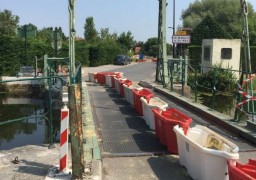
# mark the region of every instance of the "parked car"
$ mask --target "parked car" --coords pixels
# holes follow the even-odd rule
[[[125,55],[117,55],[114,59],[114,65],[126,65],[131,63],[131,61],[130,57],[129,57]]]

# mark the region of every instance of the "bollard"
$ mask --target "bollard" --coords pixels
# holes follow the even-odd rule
[[[83,133],[82,129],[83,129],[82,121],[82,117],[81,96],[81,89],[79,85],[77,84],[73,84],[68,87],[69,94],[69,101],[70,121],[70,126],[71,144],[72,164],[72,179],[82,179],[82,177],[84,170],[84,162],[83,141]]]
[[[62,172],[66,171],[68,158],[68,134],[69,116],[69,108],[68,110],[67,106],[63,106],[65,107],[61,109],[61,120],[60,137],[60,171]]]

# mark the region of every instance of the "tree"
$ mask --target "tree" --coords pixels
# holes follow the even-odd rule
[[[93,17],[88,17],[87,19],[86,17],[86,22],[84,26],[84,38],[89,42],[95,42],[97,40],[98,34],[97,29],[96,31],[94,22]]]
[[[190,27],[194,29],[206,16],[209,16],[220,24],[220,26],[234,38],[241,38],[242,34],[241,10],[241,9],[239,0],[200,0],[202,1],[196,0],[195,2],[190,4],[188,8],[182,12],[183,27]],[[250,34],[251,42],[255,44],[252,40],[256,38],[256,23],[255,25],[256,18],[256,14],[253,10],[252,4],[248,3],[248,18]]]
[[[142,49],[142,53],[146,54],[145,55],[157,57],[158,55],[158,38],[156,37],[152,37],[154,38],[149,38],[143,45]]]
[[[111,34],[109,31],[109,28],[101,28],[100,31],[100,36],[101,40],[106,41],[117,41],[118,36],[117,35],[116,33]]]
[[[19,21],[19,17],[15,15],[12,15],[12,12],[10,10],[6,10],[6,9],[2,11],[0,11],[0,35],[5,35],[14,36],[16,34],[16,30],[18,26]]]
[[[133,48],[135,44],[135,42],[134,37],[133,37],[131,32],[130,31],[126,32],[128,33],[122,32],[118,38],[118,42],[121,46],[127,50],[129,50]]]
[[[37,35],[37,39],[43,40],[44,41],[48,43],[51,43],[52,42],[52,38],[51,35],[52,37],[53,28],[51,27],[47,27],[42,28],[42,29],[38,31]]]
[[[215,20],[210,17],[212,16],[206,16],[196,28],[195,28],[191,34],[192,40],[192,44],[195,45],[201,45],[202,43],[202,39],[209,39],[213,38],[224,39],[232,39],[232,36],[223,29]]]

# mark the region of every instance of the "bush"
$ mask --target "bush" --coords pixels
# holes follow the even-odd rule
[[[230,68],[225,69],[221,68],[221,65],[217,64],[212,67],[211,70],[206,73],[201,74],[200,72],[197,76],[197,82],[199,86],[198,90],[209,92],[211,92],[213,87],[215,81],[215,87],[216,91],[227,92],[236,90],[235,89],[237,80],[234,74]],[[194,83],[195,75],[194,73],[193,73],[188,76],[188,84],[193,88],[194,88],[195,81]]]

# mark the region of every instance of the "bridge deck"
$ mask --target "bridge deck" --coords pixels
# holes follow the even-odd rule
[[[97,84],[88,84],[88,88],[91,100],[91,103],[96,124],[98,127],[98,132],[102,141],[101,141],[100,145],[102,152],[102,156],[115,156],[144,155],[159,154],[163,154],[167,153],[166,148],[162,146],[156,137],[154,131],[150,130],[141,116],[138,116],[133,106],[129,105],[125,99],[120,96],[116,90],[105,86],[101,86]]]

